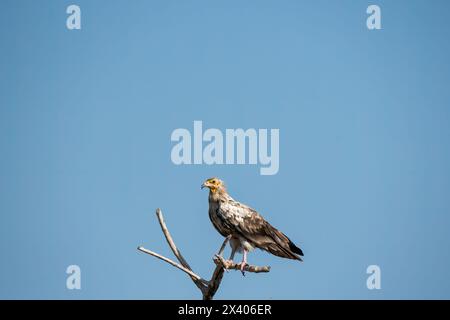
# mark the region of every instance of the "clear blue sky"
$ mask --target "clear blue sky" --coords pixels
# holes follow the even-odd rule
[[[209,277],[214,266],[210,260],[222,241],[207,217],[207,192],[198,188],[205,178],[217,175],[227,182],[231,196],[255,208],[299,245],[306,252],[303,264],[256,252],[249,255],[250,263],[272,265],[270,274],[249,274],[244,278],[237,272],[227,273],[216,298],[307,299],[450,298],[450,104],[449,23],[450,1],[437,1],[41,1],[3,0],[0,12],[0,298],[48,298],[65,299],[122,298],[126,299],[199,298],[199,292],[184,273],[136,250],[138,244],[172,257],[159,229],[153,210],[161,206],[169,227],[186,258],[200,275]],[[280,170],[276,176],[261,176],[257,166],[175,166],[170,159],[172,130],[180,127],[192,130],[193,120],[202,120],[206,128],[280,128]],[[369,31],[366,27],[366,7],[375,2],[382,10],[382,31]],[[82,290],[66,290],[66,266],[77,263],[82,269]],[[66,30],[66,6],[75,3],[82,9],[82,30]],[[370,291],[366,288],[366,268],[373,263],[382,267],[382,289]]]

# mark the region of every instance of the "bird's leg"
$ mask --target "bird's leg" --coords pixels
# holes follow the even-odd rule
[[[242,260],[240,269],[243,275],[244,277],[245,275],[245,270],[244,272],[245,267],[247,264],[247,252],[248,252],[244,247],[243,252],[243,260]]]
[[[235,253],[237,249],[234,247],[232,247],[232,250],[229,260],[227,260],[224,262],[228,265],[229,264],[233,264],[233,260]],[[228,272],[227,266],[225,265],[224,267],[227,272]]]
[[[224,250],[226,246],[226,245],[231,238],[231,235],[230,235],[226,237],[218,253],[219,256],[222,256]]]
[[[235,254],[237,250],[237,249],[233,247],[232,250],[229,260],[231,262],[233,262],[233,259]]]

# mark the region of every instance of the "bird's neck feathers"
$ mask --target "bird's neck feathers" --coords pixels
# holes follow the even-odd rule
[[[227,197],[229,197],[226,189],[224,186],[220,186],[217,188],[210,188],[209,197],[210,200],[214,201],[218,201],[222,198]]]

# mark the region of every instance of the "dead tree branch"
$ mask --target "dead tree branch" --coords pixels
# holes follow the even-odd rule
[[[210,280],[205,280],[194,272],[177,247],[165,223],[161,210],[157,208],[156,213],[160,226],[169,246],[177,259],[179,263],[172,260],[159,254],[139,246],[138,250],[155,257],[170,264],[189,275],[194,284],[198,287],[202,294],[203,300],[211,300],[219,288],[224,274],[224,270],[240,270],[241,265],[224,259],[221,255],[216,255],[213,260],[216,266]],[[245,271],[253,273],[266,273],[270,271],[270,266],[261,266],[246,265],[244,269]],[[219,252],[220,252],[221,254],[227,243],[228,239],[225,240]]]

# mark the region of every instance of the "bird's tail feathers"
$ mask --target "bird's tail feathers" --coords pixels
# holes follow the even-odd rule
[[[303,261],[301,257],[302,256],[304,255],[302,250],[293,243],[285,234],[274,228],[274,233],[275,239],[274,239],[278,245],[279,249],[277,253],[271,252],[276,255],[287,258],[296,260]],[[280,255],[281,251],[283,253]]]
[[[304,256],[303,251],[298,247],[288,238],[289,240],[289,247],[291,250],[293,252],[301,256]]]

